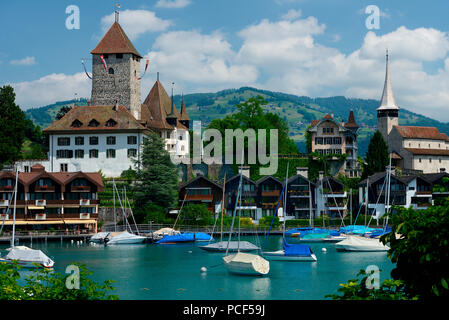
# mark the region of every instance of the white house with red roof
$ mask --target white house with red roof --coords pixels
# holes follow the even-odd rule
[[[380,105],[377,109],[378,124],[378,128],[388,145],[392,158],[392,164],[408,172],[436,173],[449,170],[449,137],[434,127],[408,126],[402,126],[398,125],[399,107],[395,100],[390,77],[387,51],[386,60],[386,73],[384,87]]]

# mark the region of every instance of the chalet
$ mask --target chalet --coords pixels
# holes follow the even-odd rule
[[[179,187],[179,208],[184,202],[184,206],[191,204],[201,204],[205,205],[208,210],[215,214],[221,212],[221,205],[223,194],[223,190],[222,186],[211,180],[203,176],[200,175],[182,184]]]
[[[286,219],[303,219],[310,218],[310,216],[314,217],[316,213],[316,185],[308,179],[308,172],[307,168],[297,168],[297,174],[291,177],[287,181],[287,200]]]
[[[315,190],[315,195],[317,210],[316,216],[321,216],[326,213],[328,216],[337,218],[342,217],[346,214],[347,210],[347,206],[348,198],[347,193],[345,189],[345,185],[334,177],[324,177],[323,172],[319,172],[319,178],[315,182],[317,187]]]
[[[256,199],[257,205],[261,212],[261,217],[269,216],[273,216],[275,212],[277,207],[282,209],[283,205],[283,201],[279,202],[280,195],[284,184],[274,177],[270,176],[266,176],[256,181],[257,187],[257,195]]]
[[[104,187],[100,173],[74,172],[70,173],[60,172],[47,172],[43,166],[37,164],[32,167],[30,173],[19,172],[16,208],[16,225],[18,230],[30,230],[52,228],[63,230],[88,230],[96,232],[99,201],[97,192],[102,192]],[[15,172],[0,171],[0,219],[4,220],[5,226],[12,226],[13,218]]]
[[[232,216],[236,202],[237,204],[237,210],[241,210],[241,217],[249,217],[253,220],[258,220],[261,216],[260,210],[258,210],[257,203],[257,183],[249,178],[249,167],[242,167],[238,170],[242,172],[242,183],[241,202],[237,202],[237,197],[240,178],[240,174],[235,175],[226,181],[225,188],[225,205],[226,211],[228,215]]]

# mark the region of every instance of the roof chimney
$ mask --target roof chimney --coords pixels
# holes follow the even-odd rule
[[[307,179],[308,179],[308,167],[297,167],[296,169],[296,173],[297,175],[301,175]]]
[[[250,177],[250,167],[248,166],[240,166],[239,169],[239,175],[241,172],[241,174],[249,179]]]

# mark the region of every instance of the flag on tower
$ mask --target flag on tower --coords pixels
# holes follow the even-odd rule
[[[104,68],[107,73],[107,65],[103,55],[100,55],[100,58],[104,67]]]
[[[137,80],[141,80],[144,76],[148,68],[149,64],[149,59],[146,59],[146,63],[144,72],[142,76],[143,77],[138,77]]]

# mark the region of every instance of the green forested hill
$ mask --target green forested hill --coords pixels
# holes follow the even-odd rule
[[[346,122],[350,109],[354,110],[356,120],[360,127],[359,132],[359,154],[363,156],[366,152],[370,137],[377,127],[376,109],[380,102],[372,99],[364,99],[346,98],[341,96],[322,98],[313,98],[263,90],[247,87],[243,87],[239,89],[230,89],[212,93],[200,93],[184,95],[187,110],[191,120],[201,120],[204,128],[215,118],[219,118],[236,111],[235,105],[253,96],[261,95],[269,102],[265,109],[278,114],[289,123],[290,135],[298,144],[300,151],[305,151],[304,136],[305,129],[311,120],[318,119],[327,113],[333,114],[335,118]],[[74,101],[70,100],[43,107],[26,110],[27,116],[44,129],[51,123],[59,109],[65,105],[73,105]],[[399,123],[405,125],[436,126],[441,132],[449,133],[449,124],[440,122],[424,116],[413,113],[401,108]],[[180,108],[181,96],[174,96],[175,105]],[[75,104],[79,105],[87,105],[87,99],[79,99]]]

